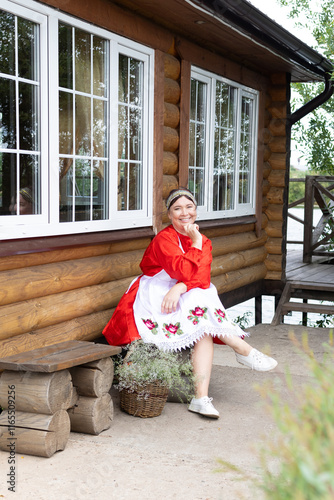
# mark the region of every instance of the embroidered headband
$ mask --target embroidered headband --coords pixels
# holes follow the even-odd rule
[[[183,189],[179,189],[177,190],[172,192],[168,197],[166,201],[166,206],[168,211],[172,203],[175,199],[180,197],[182,196],[186,196],[191,199],[195,206],[197,206],[196,200],[195,199],[193,195],[190,191]]]
[[[22,188],[19,193],[26,201],[32,204],[33,204],[33,200],[30,188]]]

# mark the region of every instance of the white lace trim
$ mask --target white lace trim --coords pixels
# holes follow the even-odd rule
[[[240,337],[244,336],[248,337],[250,333],[242,331],[237,325],[233,328],[224,328],[224,332],[222,332],[222,328],[217,327],[217,328],[210,327],[210,332],[206,331],[205,327],[196,330],[196,332],[187,334],[185,333],[181,335],[179,339],[175,338],[171,339],[166,339],[166,341],[155,339],[152,335],[142,338],[144,342],[149,343],[153,343],[160,349],[166,351],[180,351],[187,348],[191,347],[206,335],[210,335],[213,337],[217,337],[224,342],[224,337],[230,337],[235,336]]]

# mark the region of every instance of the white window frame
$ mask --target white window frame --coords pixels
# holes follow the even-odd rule
[[[31,0],[0,0],[0,8],[21,17],[25,17],[40,25],[40,69],[41,81],[40,96],[41,108],[40,112],[41,122],[40,132],[41,158],[41,178],[42,206],[41,215],[18,215],[0,216],[0,239],[10,239],[96,232],[147,226],[152,226],[153,160],[154,81],[154,50],[138,43]],[[65,222],[59,222],[59,156],[58,133],[59,129],[58,78],[58,25],[59,21],[105,39],[109,44],[108,96],[109,100],[108,134],[109,166],[109,217],[104,220]],[[117,211],[117,195],[118,103],[118,63],[119,53],[144,61],[143,105],[143,135],[142,139],[143,149],[143,190],[142,195],[143,205],[141,210]]]
[[[204,140],[205,144],[204,151],[205,188],[204,193],[204,204],[197,207],[198,217],[199,220],[217,219],[235,217],[255,214],[256,192],[257,154],[258,121],[259,105],[259,92],[254,89],[245,86],[202,69],[193,66],[191,70],[191,78],[200,81],[206,85],[206,102],[205,117],[206,121],[205,128],[206,132]],[[241,109],[242,97],[250,97],[254,103],[254,112],[251,126],[253,131],[251,146],[250,203],[239,204],[238,178],[239,174],[239,157],[240,149],[236,146],[235,157],[234,208],[230,210],[225,210],[213,211],[213,176],[214,154],[215,112],[215,105],[216,83],[218,80],[235,88],[237,92],[236,125],[236,144],[240,143]]]

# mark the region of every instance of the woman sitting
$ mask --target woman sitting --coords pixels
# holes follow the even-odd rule
[[[229,320],[215,287],[210,281],[210,276],[212,257],[212,246],[210,240],[199,232],[199,228],[196,223],[197,211],[196,202],[191,192],[184,188],[171,191],[166,202],[169,217],[171,224],[156,235],[146,250],[140,265],[143,274],[134,281],[119,303],[112,317],[103,332],[109,343],[115,345],[125,345],[141,337],[144,342],[156,344],[160,349],[176,351],[193,346],[192,357],[193,368],[196,379],[195,396],[189,406],[188,410],[213,418],[218,418],[219,414],[208,395],[213,358],[213,344],[214,340],[229,346],[235,351],[238,362],[258,371],[267,371],[276,367],[277,361],[253,348],[243,339],[246,334],[237,324]]]

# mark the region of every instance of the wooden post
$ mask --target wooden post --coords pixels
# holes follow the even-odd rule
[[[311,263],[312,257],[312,240],[313,218],[314,192],[313,187],[313,181],[311,176],[306,176],[305,185],[305,193],[304,216],[304,233],[303,256],[303,263]]]

